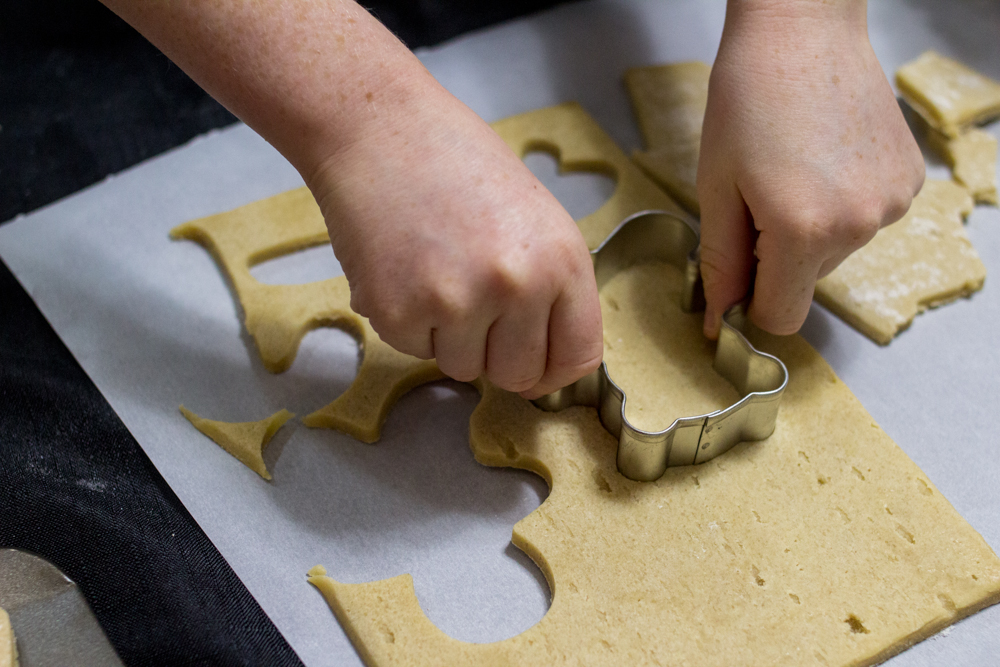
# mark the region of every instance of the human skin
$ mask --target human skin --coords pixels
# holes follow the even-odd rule
[[[335,251],[351,287],[352,308],[367,318],[383,340],[404,353],[435,359],[443,372],[463,382],[483,375],[500,387],[534,399],[572,382],[598,367],[603,350],[600,308],[588,250],[572,218],[485,122],[442,88],[403,44],[354,1],[267,0],[104,0],[222,103],[277,148],[296,167],[321,206]],[[900,114],[898,125],[884,119],[885,95],[893,95],[870,50],[863,27],[865,4],[849,0],[824,4],[808,0],[747,0],[730,3],[720,56],[713,71],[698,183],[703,213],[703,264],[708,302],[706,334],[717,334],[719,313],[746,293],[755,237],[760,265],[751,316],[766,329],[786,334],[800,326],[818,272],[870,238],[879,225],[903,214],[919,180],[881,150],[859,145],[872,134],[880,146],[911,139]],[[818,88],[829,84],[831,65],[850,95],[874,88],[883,96],[835,104],[820,123],[804,112],[814,107]],[[848,150],[837,146],[844,135],[866,155],[864,179],[844,174]],[[803,34],[816,39],[816,53],[841,58],[833,64],[807,61],[791,48]],[[797,75],[781,79],[767,63],[777,62]],[[862,186],[898,181],[891,193]],[[734,215],[743,200],[755,216]],[[850,208],[862,188],[866,204]],[[849,38],[854,46],[835,47],[839,38]],[[829,134],[815,149],[817,130]],[[770,57],[771,42],[785,48]]]
[[[707,299],[705,334],[717,337],[722,313],[754,289],[749,314],[756,325],[775,334],[791,334],[799,329],[807,316],[816,282],[873,237],[880,227],[902,218],[924,180],[924,161],[867,38],[866,2],[854,0],[730,0],[721,44],[710,80],[697,183],[701,214],[701,265]]]

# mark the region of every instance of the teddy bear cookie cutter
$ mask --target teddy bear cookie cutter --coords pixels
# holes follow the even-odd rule
[[[537,399],[534,404],[546,410],[555,412],[577,404],[596,408],[605,429],[619,439],[617,466],[623,476],[636,481],[654,481],[662,476],[667,467],[694,465],[706,462],[728,451],[739,442],[762,440],[774,431],[780,400],[788,381],[788,369],[778,357],[757,350],[744,335],[747,322],[745,301],[730,308],[723,317],[713,367],[724,378],[737,389],[742,398],[725,408],[701,415],[677,418],[668,428],[658,431],[648,431],[635,427],[625,415],[626,394],[612,378],[604,361],[597,370],[562,389]],[[699,236],[696,222],[665,211],[651,210],[636,213],[623,220],[598,248],[591,252],[598,289],[623,268],[649,261],[665,261],[679,268],[685,276],[681,307],[686,312],[696,312],[704,308],[704,296],[699,266]]]

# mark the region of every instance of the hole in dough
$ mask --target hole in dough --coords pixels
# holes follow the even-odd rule
[[[557,158],[547,150],[535,150],[525,155],[524,162],[529,169],[568,211],[574,220],[578,220],[598,210],[615,193],[616,185],[615,180],[604,174],[591,171],[560,171]]]
[[[259,282],[270,285],[292,285],[316,282],[343,275],[343,271],[329,244],[326,243],[287,254],[256,264],[250,268],[251,275]]]

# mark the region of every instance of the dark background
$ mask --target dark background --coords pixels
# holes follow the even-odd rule
[[[16,547],[44,556],[79,584],[108,636],[126,665],[296,665],[301,663],[242,584],[177,499],[4,264],[0,263],[0,548]],[[237,121],[137,33],[94,0],[8,0],[0,5],[0,222],[37,209],[207,131]],[[557,4],[557,0],[512,0],[491,4],[448,0],[385,0],[365,5],[411,48],[435,44],[470,30]]]

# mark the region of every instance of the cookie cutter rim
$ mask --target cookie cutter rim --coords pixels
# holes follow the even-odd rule
[[[701,415],[677,418],[667,429],[650,431],[634,427],[625,416],[626,394],[611,377],[605,361],[597,370],[564,388],[535,400],[535,405],[547,411],[557,411],[576,405],[595,407],[606,430],[618,438],[617,467],[624,476],[635,481],[656,481],[670,467],[701,464],[726,452],[740,442],[761,440],[771,435],[774,429],[780,400],[788,381],[788,370],[778,357],[756,350],[743,333],[747,324],[746,306],[745,301],[731,308],[723,315],[713,368],[741,393],[740,400],[725,408]],[[667,211],[647,210],[630,215],[617,226],[599,247],[591,251],[598,289],[623,268],[651,260],[666,261],[681,269],[686,278],[681,306],[685,312],[695,312],[705,307],[699,265],[699,238],[697,221]]]

